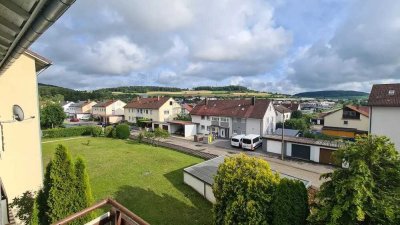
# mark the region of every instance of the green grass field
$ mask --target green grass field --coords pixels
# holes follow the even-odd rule
[[[57,145],[62,144],[68,147],[74,159],[78,154],[85,160],[87,165],[94,197],[97,202],[107,197],[112,197],[151,224],[212,224],[212,205],[190,187],[183,183],[183,169],[204,160],[171,150],[137,143],[130,141],[88,137],[71,140],[61,140],[42,144],[43,154],[43,162],[46,166],[51,158]],[[86,145],[89,139],[91,144]]]

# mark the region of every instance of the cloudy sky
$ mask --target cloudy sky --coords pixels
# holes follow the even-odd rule
[[[312,90],[326,90],[333,89],[369,91],[372,83],[400,82],[400,0],[308,0],[304,1],[292,0],[117,0],[110,1],[90,0],[82,0],[77,2],[32,46],[33,50],[52,60],[54,65],[39,76],[40,82],[78,89],[94,89],[104,87],[136,85],[149,85],[172,86],[187,88],[202,85],[242,85],[257,90],[290,93]]]

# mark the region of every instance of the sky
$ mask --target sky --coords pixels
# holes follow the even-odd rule
[[[109,87],[140,85],[151,85],[187,88],[203,85],[217,86],[228,85],[241,85],[255,90],[293,94],[304,91],[331,90],[353,90],[369,92],[373,83],[400,83],[400,1],[394,0],[246,0],[115,0],[111,1],[86,0],[77,2],[32,46],[33,50],[53,61],[53,65],[39,76],[39,82],[76,89],[87,90]]]

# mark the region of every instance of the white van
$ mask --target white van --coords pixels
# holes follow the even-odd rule
[[[262,140],[260,136],[261,135],[250,134],[243,137],[242,142],[242,148],[245,149],[250,150],[254,150],[262,145]]]
[[[241,147],[242,145],[242,140],[244,136],[245,138],[245,135],[236,135],[232,137],[231,140],[231,146],[236,147]]]

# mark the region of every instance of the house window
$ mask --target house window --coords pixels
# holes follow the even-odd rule
[[[228,122],[228,118],[222,117],[220,118],[221,122]]]
[[[141,110],[137,109],[137,113],[141,112],[139,111]]]
[[[150,111],[146,110],[146,114],[149,114],[149,112]]]
[[[219,118],[217,117],[212,117],[212,121],[219,121]]]
[[[208,115],[207,118],[208,122],[210,119],[210,117]]]
[[[210,127],[208,126],[206,127],[207,131],[210,131]]]
[[[346,120],[342,122],[344,122],[344,125],[348,125],[348,121]]]
[[[205,118],[205,116],[201,116],[201,120],[204,120]]]
[[[169,115],[169,110],[165,110],[164,113],[164,115]]]
[[[173,102],[171,101],[168,103],[171,105],[173,105]]]
[[[152,110],[150,110],[150,114],[152,114]]]
[[[205,126],[203,125],[201,125],[201,130],[205,130]]]

